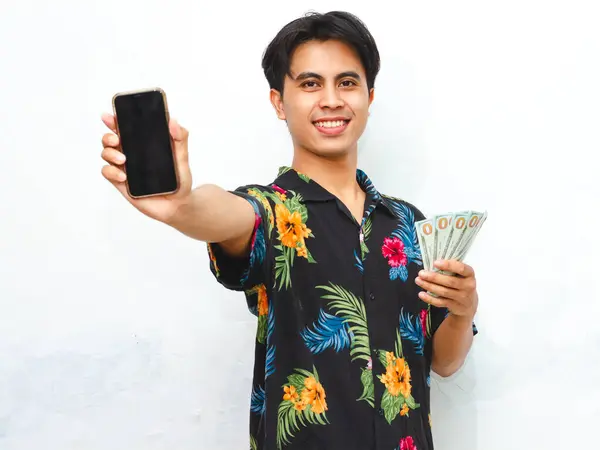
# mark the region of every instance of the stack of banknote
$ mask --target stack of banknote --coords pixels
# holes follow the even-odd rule
[[[487,212],[468,211],[453,213],[441,214],[415,223],[424,269],[430,271],[439,271],[433,266],[436,260],[453,260],[463,261],[487,218]]]

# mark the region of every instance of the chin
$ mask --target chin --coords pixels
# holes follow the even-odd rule
[[[335,146],[329,146],[331,147],[324,146],[316,147],[310,148],[310,152],[320,157],[324,158],[333,159],[337,159],[344,158],[351,153],[351,147],[343,146],[345,147]]]

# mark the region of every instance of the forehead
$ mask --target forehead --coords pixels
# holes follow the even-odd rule
[[[324,76],[334,76],[341,72],[348,71],[354,71],[364,76],[364,69],[359,57],[352,47],[340,41],[335,40],[319,41],[314,40],[302,44],[296,48],[291,58],[290,71],[293,77],[302,72],[308,71],[317,73]]]

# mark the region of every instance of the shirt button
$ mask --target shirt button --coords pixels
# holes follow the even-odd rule
[[[378,412],[380,416],[384,416],[384,410],[381,408],[379,408]]]
[[[374,301],[375,299],[375,297],[373,293],[370,293],[369,297],[371,301]]]

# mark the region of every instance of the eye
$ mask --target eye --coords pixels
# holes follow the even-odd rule
[[[314,81],[310,80],[305,82],[300,86],[310,88],[317,87],[317,83]]]
[[[355,86],[358,84],[352,80],[345,80],[340,83],[343,87],[348,87]]]

